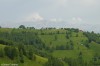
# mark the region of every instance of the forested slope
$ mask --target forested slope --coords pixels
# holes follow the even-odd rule
[[[4,64],[2,63],[9,64],[18,64],[20,66],[54,66],[95,66],[100,65],[100,52],[99,54],[100,48],[100,34],[94,33],[93,31],[91,32],[86,32],[78,29],[70,28],[58,28],[60,29],[52,28],[46,28],[36,29],[33,27],[26,27],[22,25],[18,28],[0,28],[0,64]]]

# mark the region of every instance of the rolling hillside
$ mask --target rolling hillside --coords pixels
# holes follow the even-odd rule
[[[7,64],[11,63],[12,64],[18,64],[20,66],[47,66],[47,64],[51,64],[48,62],[51,62],[55,60],[59,62],[60,63],[65,66],[72,66],[76,65],[77,66],[81,66],[81,63],[84,66],[91,66],[99,65],[100,63],[100,55],[99,50],[100,52],[100,47],[99,40],[94,40],[99,38],[100,34],[98,34],[91,32],[90,34],[81,30],[72,28],[65,28],[57,29],[53,28],[37,29],[28,29],[30,28],[25,29],[5,28],[1,28],[0,31],[0,52],[2,52],[2,49],[4,53],[1,53],[4,54],[4,55],[0,57],[0,64],[4,64],[3,63]],[[6,55],[5,48],[7,46],[8,46],[13,49],[14,46],[16,50],[18,55],[13,57],[15,58],[14,59],[10,59],[9,56]],[[20,61],[22,62],[18,61],[21,59],[18,57],[21,57],[24,62]],[[89,37],[91,36],[95,37],[93,38]],[[72,62],[75,61],[76,61],[77,59],[77,62]],[[22,55],[19,54],[23,53],[22,54]],[[54,58],[52,58],[53,56]],[[51,59],[55,59],[53,60]],[[60,64],[58,65],[60,66]]]

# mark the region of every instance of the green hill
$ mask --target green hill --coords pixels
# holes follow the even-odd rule
[[[1,57],[0,58],[0,65],[3,64],[18,64],[18,66],[34,66],[32,65],[38,66],[42,66],[46,61],[47,63],[48,59],[40,56],[36,55],[36,61],[32,60],[30,60],[26,57],[24,55],[24,59],[25,61],[24,62],[26,63],[19,63],[18,59],[19,60],[18,58],[17,58],[13,60],[9,59],[7,56]],[[0,45],[0,49],[4,49],[5,45],[1,44]]]
[[[99,43],[100,38],[100,34],[97,34],[93,32],[86,32],[78,29],[70,28],[63,28],[59,29],[53,28],[45,28],[39,29],[27,28],[21,29],[23,28],[1,28],[0,31],[0,53],[1,51],[0,58],[0,64],[18,64],[20,66],[50,66],[48,65],[57,66],[83,66],[93,66],[100,65],[100,52],[99,54],[100,48],[100,41]]]

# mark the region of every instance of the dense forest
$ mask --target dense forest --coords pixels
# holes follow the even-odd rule
[[[58,28],[60,29],[52,28],[46,28],[36,29],[33,27],[26,27],[23,25],[21,25],[17,28],[4,28],[0,27],[0,64],[4,64],[2,63],[8,64],[12,63],[13,64],[18,64],[18,66],[52,66],[100,66],[100,51],[99,53],[100,47],[100,35],[99,33],[84,31],[78,29],[72,28]]]

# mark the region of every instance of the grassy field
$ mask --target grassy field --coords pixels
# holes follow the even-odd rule
[[[54,47],[60,45],[66,45],[68,41],[69,42],[71,40],[74,44],[74,50],[53,50],[55,51],[51,54],[54,56],[60,58],[65,58],[63,57],[72,58],[77,58],[80,52],[82,52],[84,61],[88,61],[92,60],[93,56],[94,56],[94,50],[98,50],[100,49],[95,47],[96,46],[92,46],[96,44],[94,43],[92,43],[91,48],[91,49],[89,49],[82,44],[82,41],[85,41],[89,39],[83,35],[83,32],[79,32],[77,33],[73,32],[72,34],[72,38],[71,36],[70,39],[66,39],[65,35],[66,36],[67,35],[63,32],[65,34],[60,34],[46,35],[39,35],[39,36],[42,40],[47,46],[53,46]],[[57,40],[55,40],[55,35],[57,38]],[[76,34],[78,34],[78,37],[76,37]],[[45,31],[47,33],[50,31]],[[97,45],[98,47],[100,47],[100,46],[99,46],[98,45],[97,43]],[[95,49],[92,49],[93,47]],[[56,31],[51,31],[54,32]]]

